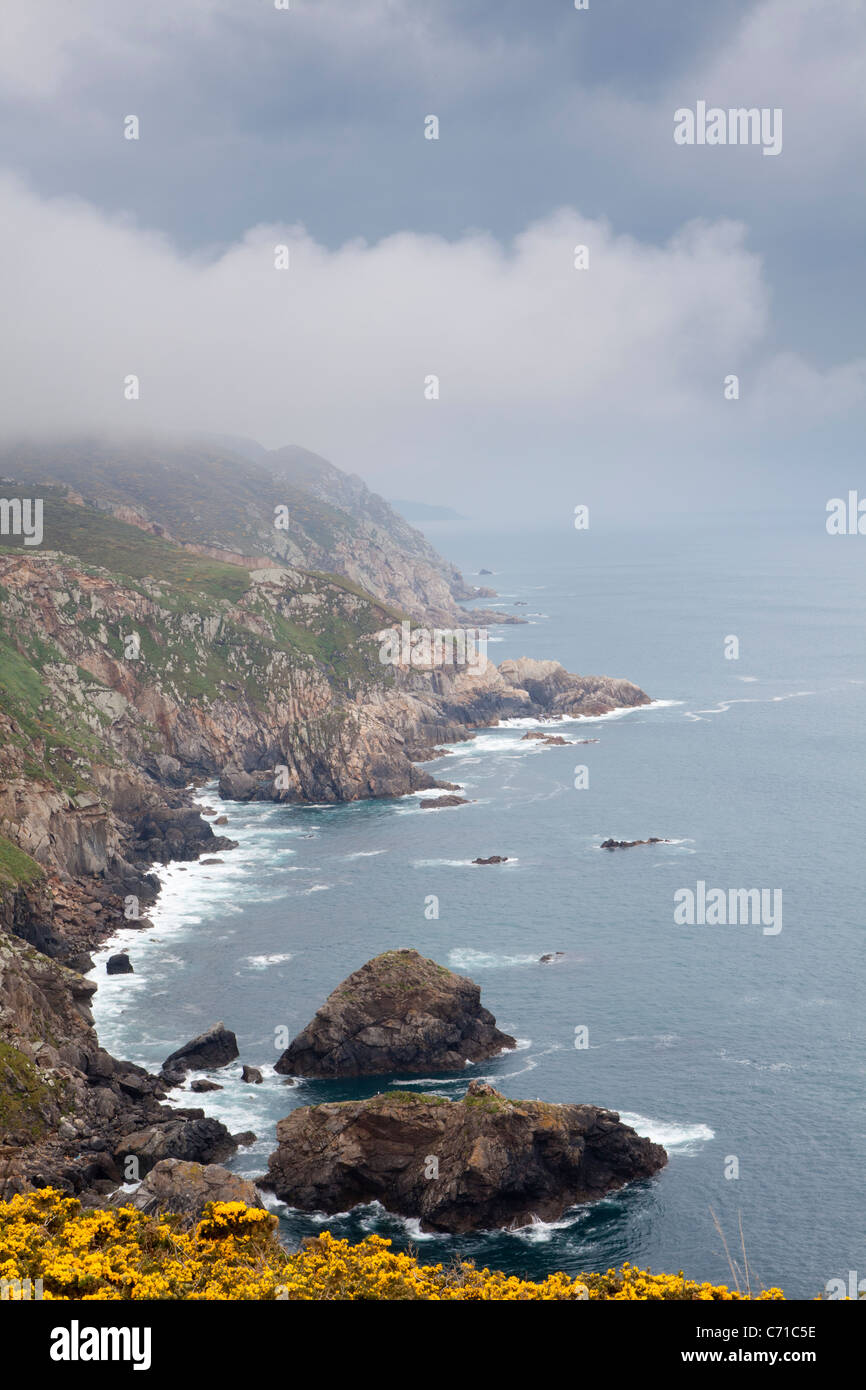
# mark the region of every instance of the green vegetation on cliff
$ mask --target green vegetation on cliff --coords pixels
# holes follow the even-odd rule
[[[44,870],[39,864],[4,836],[0,834],[0,897],[6,889],[32,886],[44,878]]]

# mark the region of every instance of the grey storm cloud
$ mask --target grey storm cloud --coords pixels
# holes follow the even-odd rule
[[[860,328],[849,308],[861,285],[866,28],[857,0],[767,0],[706,6],[621,0],[580,12],[565,4],[293,0],[289,11],[237,1],[12,0],[0,14],[0,109],[7,148],[0,281],[7,318],[1,403],[7,426],[203,428],[307,444],[393,493],[410,469],[416,494],[453,487],[483,492],[531,455],[536,480],[565,495],[577,470],[616,468],[645,483],[647,461],[688,499],[735,477],[773,490],[781,474],[808,479],[816,448],[835,450],[844,471],[863,423],[864,365]],[[673,112],[696,103],[783,108],[784,152],[769,161],[757,149],[677,147]],[[725,402],[721,383],[738,373],[741,399]],[[123,400],[122,380],[139,376],[140,400]],[[422,383],[432,374],[440,379],[439,400],[425,400]],[[424,140],[424,116],[437,114],[441,138]],[[290,269],[274,269],[274,246],[290,247]],[[574,246],[589,246],[590,269],[574,269]],[[141,139],[123,139],[123,119],[136,114]]]

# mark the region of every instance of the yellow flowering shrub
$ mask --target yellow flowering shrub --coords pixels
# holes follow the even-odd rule
[[[275,1216],[237,1202],[208,1204],[196,1228],[184,1231],[176,1216],[148,1216],[131,1207],[89,1210],[55,1190],[47,1189],[0,1204],[0,1281],[42,1280],[42,1298],[58,1300],[292,1300],[564,1301],[586,1298],[608,1300],[716,1300],[746,1297],[725,1287],[694,1283],[681,1275],[657,1275],[625,1265],[621,1270],[572,1278],[560,1272],[534,1283],[466,1263],[422,1265],[412,1256],[391,1251],[389,1240],[374,1235],[354,1246],[325,1232],[291,1256],[277,1242]],[[785,1295],[773,1288],[758,1297],[778,1299]]]

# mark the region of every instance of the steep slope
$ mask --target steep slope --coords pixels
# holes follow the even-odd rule
[[[456,599],[491,595],[490,590],[468,588],[457,569],[441,558],[418,531],[356,477],[347,475],[309,451],[293,447],[271,452],[203,439],[178,439],[154,436],[113,440],[85,439],[54,445],[28,443],[0,446],[0,475],[26,483],[56,482],[120,519],[192,548],[201,547],[218,559],[264,558],[311,570],[325,570],[344,575],[374,595],[421,620],[451,624],[461,616]]]

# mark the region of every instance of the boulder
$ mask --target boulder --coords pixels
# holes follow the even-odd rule
[[[439,809],[459,806],[469,804],[467,799],[456,795],[450,794],[438,798],[421,800],[419,804],[422,810],[433,809]]]
[[[126,1161],[132,1156],[138,1160],[139,1172],[145,1174],[163,1159],[174,1158],[210,1164],[229,1157],[237,1148],[236,1142],[223,1124],[215,1119],[205,1117],[199,1111],[186,1113],[200,1117],[175,1119],[152,1125],[124,1136],[114,1149],[114,1158],[120,1168],[126,1172]]]
[[[106,962],[106,973],[109,975],[114,975],[134,973],[128,954],[123,952],[111,955]]]
[[[221,797],[226,800],[244,801],[251,798],[257,786],[256,778],[239,767],[232,765],[228,765],[222,769],[219,779],[219,792]]]
[[[244,1064],[242,1068],[242,1072],[241,1081],[253,1084],[261,1084],[263,1080],[262,1074],[260,1070],[254,1067]]]
[[[405,1092],[388,1092],[366,1100],[329,1103],[296,1109],[277,1126],[278,1149],[270,1156],[268,1174],[261,1184],[290,1205],[309,1211],[339,1212],[358,1204],[378,1201],[390,1212],[420,1220],[422,1230],[454,1232],[529,1224],[534,1218],[552,1222],[574,1205],[596,1200],[632,1181],[649,1177],[666,1164],[666,1151],[621,1122],[618,1114],[595,1106],[510,1100],[486,1084],[474,1081],[461,1101]]]
[[[173,1078],[189,1070],[201,1070],[223,1067],[238,1057],[239,1053],[236,1035],[220,1021],[207,1030],[178,1049],[167,1058],[163,1065],[164,1074]]]
[[[307,1027],[294,1040],[276,1063],[276,1071],[283,1075],[337,1077],[462,1070],[467,1061],[480,1062],[516,1045],[515,1039],[497,1030],[493,1015],[480,1004],[480,987],[413,950],[392,950],[369,961],[335,989]]]
[[[205,1093],[223,1090],[223,1087],[217,1083],[204,1079],[196,1079],[191,1082],[190,1087],[191,1092],[198,1093]]]
[[[156,1163],[132,1196],[122,1195],[122,1205],[130,1205],[146,1213],[170,1213],[180,1215],[185,1226],[192,1226],[200,1219],[208,1202],[242,1202],[251,1207],[263,1209],[264,1205],[258,1191],[252,1182],[216,1164],[203,1164],[169,1157]]]

